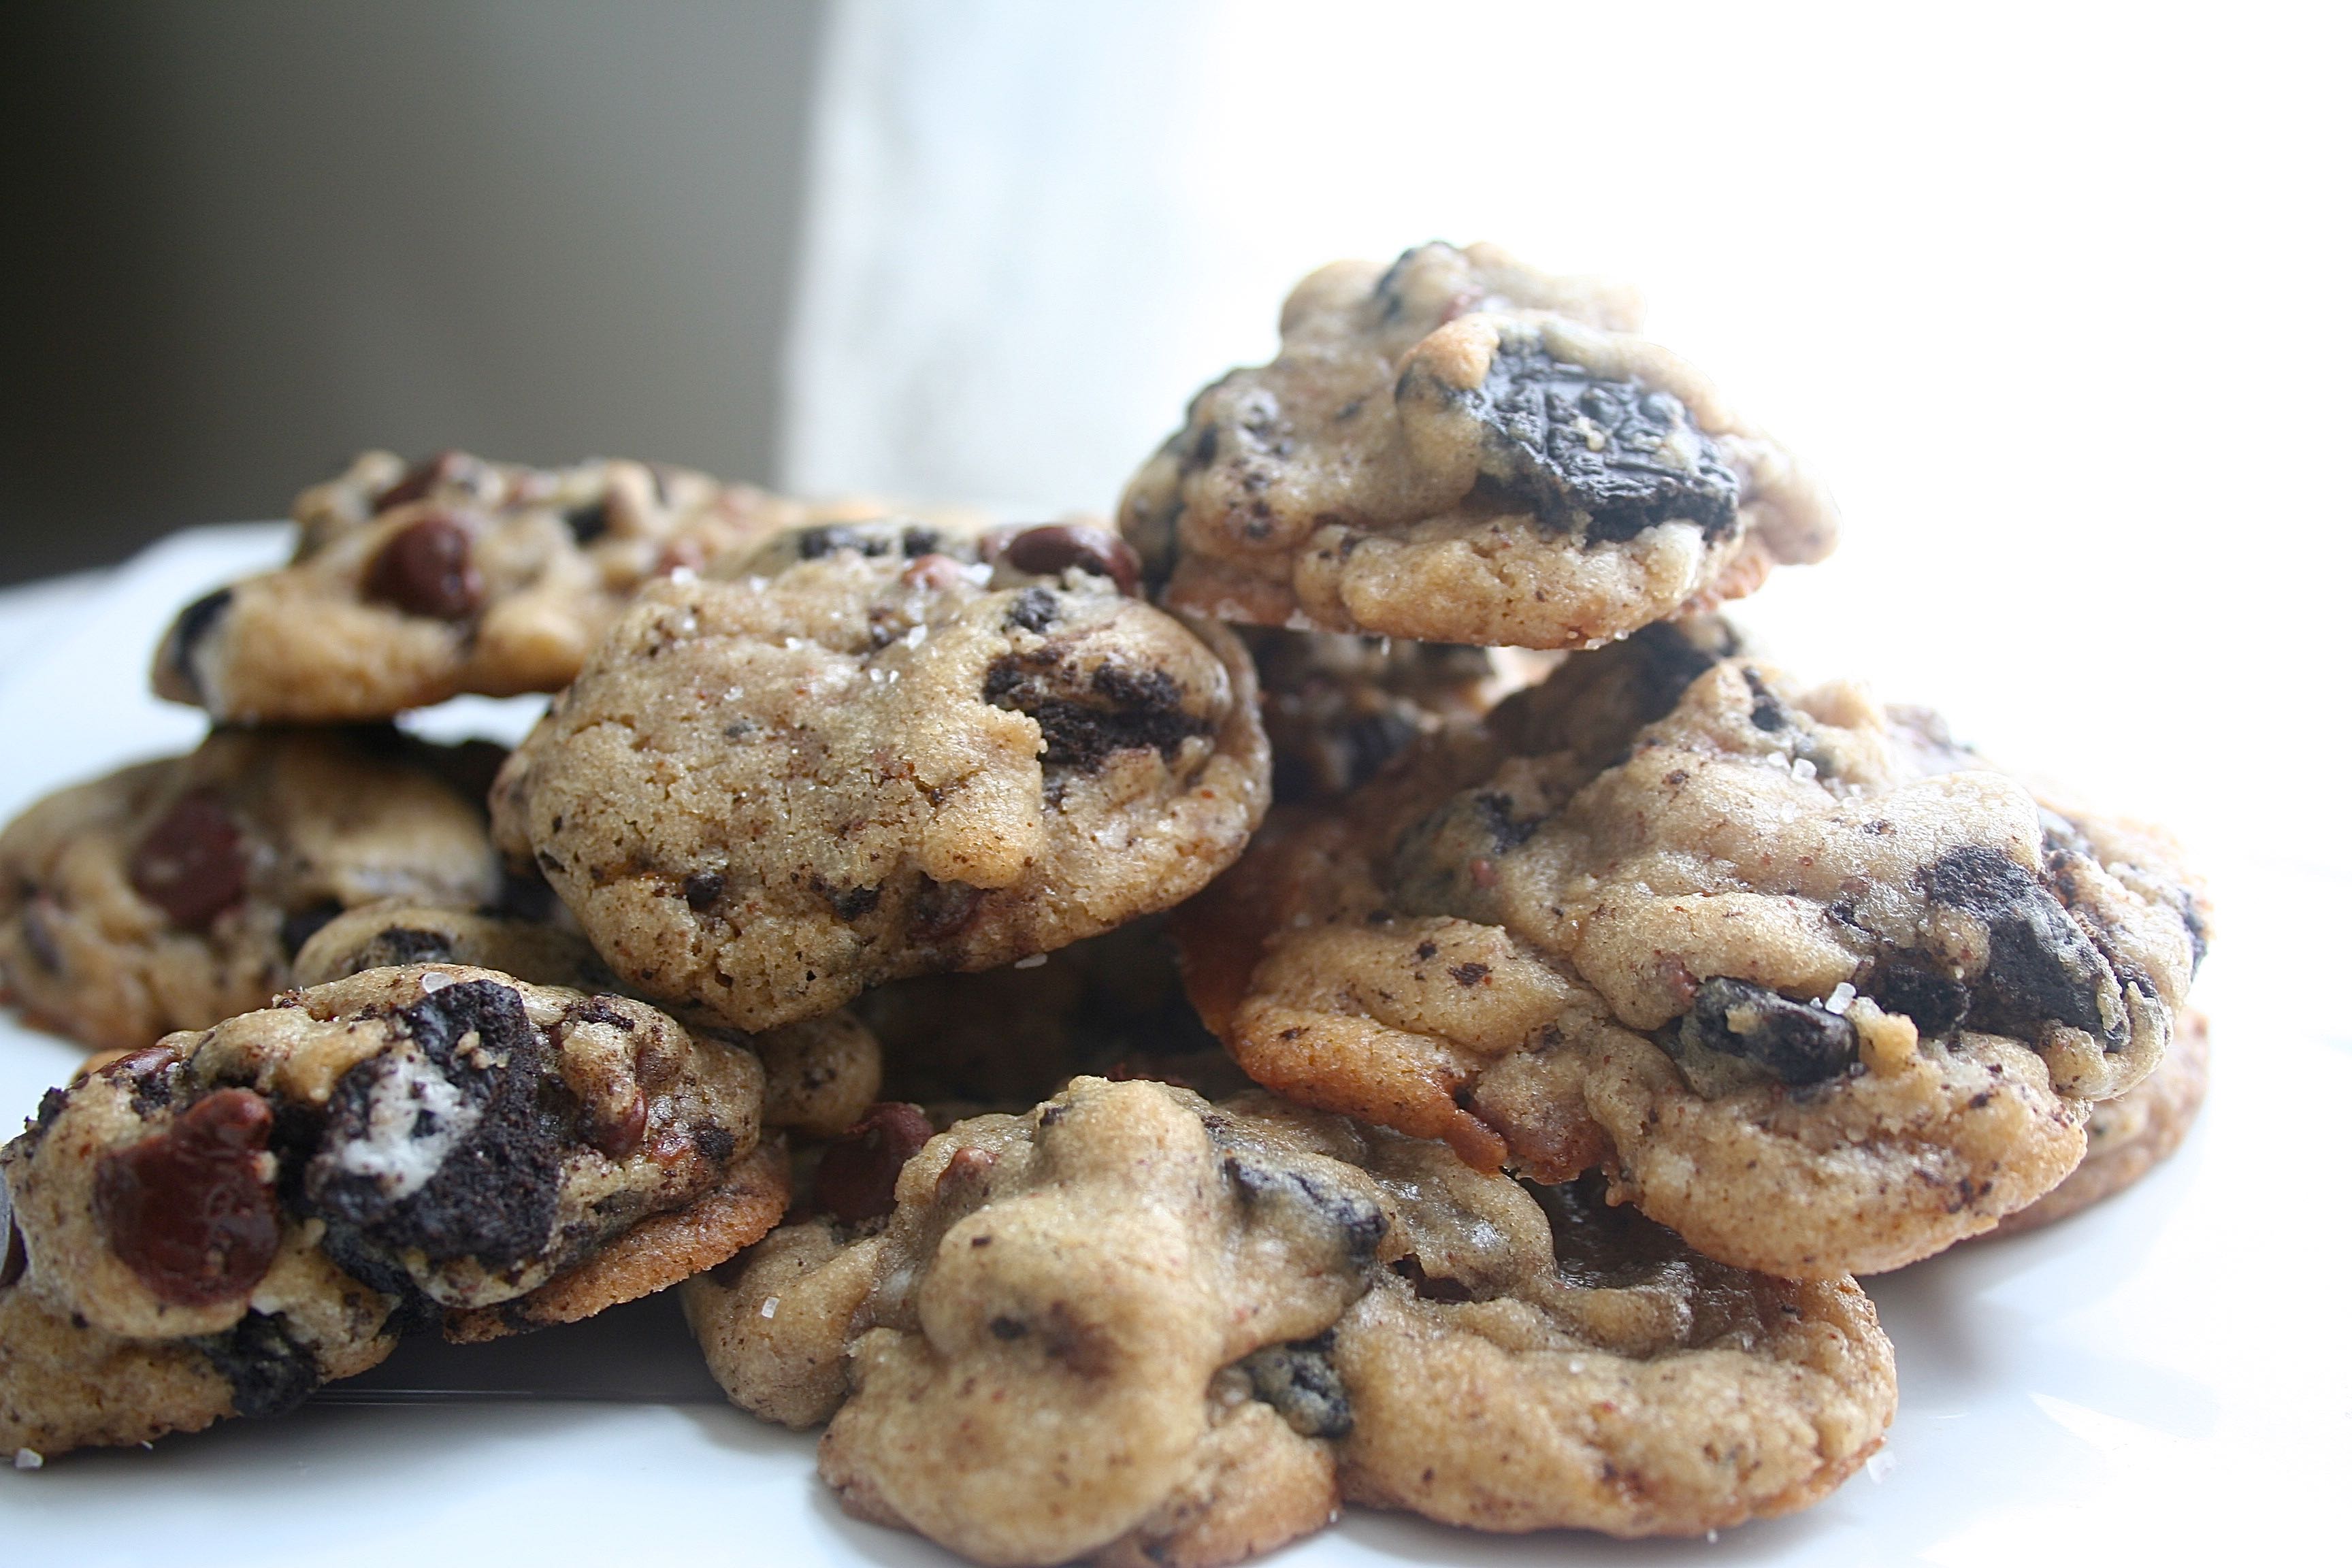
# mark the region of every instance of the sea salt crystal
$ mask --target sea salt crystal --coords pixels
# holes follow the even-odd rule
[[[1048,954],[1038,953],[1027,956],[1016,961],[1012,967],[1017,970],[1030,970],[1044,966],[1048,962]]]
[[[45,1457],[40,1453],[26,1447],[20,1447],[16,1452],[14,1458],[14,1468],[19,1470],[34,1470],[41,1468],[45,1462]]]
[[[438,972],[427,972],[420,980],[421,989],[427,994],[435,993],[455,983],[454,977]]]
[[[905,647],[911,650],[921,647],[928,636],[928,627],[918,623],[906,636],[902,640]]]
[[[1887,1473],[1895,1468],[1895,1460],[1892,1454],[1882,1449],[1869,1457],[1864,1465],[1865,1473],[1874,1484],[1881,1483]]]
[[[1850,983],[1841,982],[1832,992],[1822,1005],[1825,1010],[1835,1016],[1843,1016],[1857,995],[1856,990]]]
[[[761,1307],[759,1315],[764,1320],[773,1320],[780,1303],[780,1297],[772,1296],[764,1300]]]
[[[1811,781],[1818,775],[1815,764],[1809,759],[1800,757],[1790,764],[1790,771],[1796,779]]]

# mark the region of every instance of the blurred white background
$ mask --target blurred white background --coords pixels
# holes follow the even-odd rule
[[[1848,517],[1846,544],[1827,566],[1780,573],[1745,613],[1800,670],[1866,673],[1886,695],[1935,702],[1994,752],[2183,827],[2213,854],[2352,870],[2352,846],[2335,826],[2348,748],[2332,633],[2351,576],[2345,155],[2351,144],[2341,12],[2316,7],[1618,5],[1493,3],[941,4],[869,0],[835,12],[821,61],[802,286],[784,362],[779,462],[792,482],[1105,510],[1202,382],[1274,352],[1277,305],[1297,278],[1337,256],[1386,257],[1425,238],[1492,239],[1548,268],[1627,276],[1649,296],[1651,333],[1689,357],[1826,475]]]

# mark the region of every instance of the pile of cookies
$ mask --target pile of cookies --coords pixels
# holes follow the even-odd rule
[[[0,835],[0,971],[21,1010],[100,1051],[0,1153],[0,1446],[42,1456],[283,1411],[423,1331],[468,1342],[574,1320],[671,1285],[728,1395],[761,1418],[824,1429],[819,1468],[846,1509],[993,1563],[1229,1564],[1320,1528],[1350,1501],[1486,1530],[1698,1533],[1817,1501],[1876,1449],[1895,1408],[1893,1352],[1856,1281],[1992,1230],[2044,1222],[2127,1184],[2176,1144],[2202,1096],[2203,1024],[2185,1005],[2209,917],[2168,838],[2038,791],[1953,740],[1934,714],[1778,669],[1718,613],[1781,565],[1824,557],[1836,522],[1822,487],[1688,365],[1643,339],[1624,289],[1533,272],[1487,246],[1319,270],[1285,305],[1279,357],[1209,386],[1104,526],[809,505],[629,461],[546,473],[451,454],[411,468],[377,454],[299,499],[291,563],[193,602],[162,639],[153,684],[217,721],[200,748],[52,795]],[[520,748],[428,745],[390,721],[457,693],[557,693]]]

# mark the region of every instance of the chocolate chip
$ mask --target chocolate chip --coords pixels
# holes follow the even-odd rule
[[[614,1161],[625,1160],[642,1145],[648,1118],[648,1105],[641,1089],[633,1092],[631,1099],[619,1116],[609,1121],[592,1121],[586,1140],[601,1152]]]
[[[411,615],[451,621],[465,619],[479,608],[485,590],[481,577],[470,561],[470,537],[460,524],[446,515],[434,512],[406,524],[380,547],[362,577],[362,593],[370,600],[389,604]]]
[[[1969,845],[1948,852],[1929,867],[1926,879],[1928,899],[1983,921],[1990,939],[1987,968],[1971,987],[1974,1012],[1982,1025],[2032,1039],[2045,1019],[2113,1040],[2125,1031],[2120,1020],[2111,1030],[2101,1012],[2101,995],[2114,983],[2097,951],[2057,900],[2032,873],[1990,847]]]
[[[1017,593],[1006,612],[1006,625],[1043,635],[1059,616],[1060,605],[1057,596],[1041,587],[1031,585]]]
[[[239,1415],[254,1419],[282,1415],[299,1406],[321,1382],[316,1358],[292,1336],[283,1315],[249,1311],[227,1332],[194,1338],[191,1342],[231,1385],[233,1407]]]
[[[1761,986],[1727,977],[1714,977],[1700,986],[1693,1009],[1684,1020],[1680,1029],[1685,1044],[1752,1061],[1786,1085],[1822,1082],[1840,1074],[1856,1058],[1857,1042],[1853,1026],[1843,1016],[1820,1006],[1788,999]]]
[[[681,883],[681,894],[690,909],[697,912],[706,911],[717,903],[726,889],[726,876],[718,870],[703,869],[688,874]]]
[[[1766,684],[1761,675],[1754,668],[1746,668],[1741,672],[1751,692],[1751,721],[1757,729],[1769,732],[1777,731],[1785,727],[1788,721],[1786,712]]]
[[[1040,576],[1055,576],[1072,566],[1113,580],[1121,595],[1133,595],[1141,574],[1141,563],[1134,550],[1124,540],[1104,529],[1083,523],[1060,523],[1030,528],[1015,535],[1003,547],[1002,558],[1018,571]]]
[[[818,1208],[852,1224],[888,1214],[895,1204],[895,1187],[900,1169],[929,1139],[933,1131],[919,1108],[903,1102],[885,1101],[875,1104],[866,1115],[824,1152],[813,1184]]]
[[[562,516],[576,544],[585,546],[608,532],[610,528],[610,498],[600,498],[566,510]]]
[[[456,954],[450,937],[445,932],[425,929],[394,926],[379,930],[361,951],[360,961],[352,973],[372,968],[402,967],[414,964],[451,962]]]
[[[49,974],[62,973],[64,967],[64,956],[52,924],[57,910],[55,902],[45,894],[37,896],[25,906],[20,922],[26,947],[38,966]]]
[[[1297,1434],[1309,1438],[1345,1438],[1353,1429],[1352,1415],[1343,1385],[1330,1359],[1335,1337],[1328,1331],[1314,1338],[1265,1347],[1244,1358],[1238,1365],[1249,1376],[1255,1396],[1274,1408]]]
[[[1580,363],[1554,359],[1538,340],[1521,338],[1498,344],[1482,386],[1458,399],[1486,429],[1486,473],[1490,487],[1515,502],[1529,506],[1545,527],[1566,530],[1583,519],[1587,542],[1623,542],[1659,523],[1678,520],[1694,521],[1710,540],[1735,528],[1740,487],[1715,442],[1695,426],[1678,398],[1634,382],[1600,377]]]
[[[247,881],[242,834],[225,805],[215,795],[199,790],[181,797],[144,835],[133,851],[129,869],[131,882],[140,895],[163,910],[176,926],[201,931],[245,896]]]
[[[132,1109],[142,1116],[152,1115],[171,1104],[176,1070],[184,1059],[178,1051],[165,1045],[156,1045],[128,1052],[98,1069],[99,1075],[111,1081],[130,1086]]]
[[[996,660],[984,679],[982,695],[993,706],[1026,713],[1039,722],[1045,748],[1042,759],[1048,768],[1067,768],[1085,774],[1098,772],[1110,756],[1121,751],[1151,749],[1171,761],[1186,740],[1212,732],[1212,721],[1183,711],[1183,692],[1164,670],[1138,671],[1108,663],[1097,666],[1084,685],[1073,690],[1072,670],[1047,658],[1025,659],[1009,656]]]
[[[276,1193],[263,1172],[263,1155],[273,1120],[269,1103],[250,1090],[232,1088],[205,1095],[160,1132],[100,1157],[93,1182],[93,1205],[110,1248],[156,1297],[173,1305],[199,1307],[239,1298],[257,1286],[274,1258],[278,1237]]]
[[[344,911],[341,901],[330,898],[289,912],[281,918],[279,934],[281,947],[289,960],[299,953],[303,945],[322,928]]]
[[[439,484],[451,478],[475,460],[461,452],[445,450],[413,466],[393,485],[375,498],[371,511],[376,515],[422,499]]]
[[[1360,1269],[1369,1267],[1389,1226],[1378,1206],[1359,1194],[1333,1185],[1317,1175],[1268,1163],[1252,1151],[1236,1148],[1228,1152],[1223,1163],[1223,1173],[1255,1215],[1273,1215],[1287,1212],[1302,1215],[1332,1234],[1349,1267]]]
[[[1968,1016],[1971,995],[1966,984],[1943,972],[1925,954],[1898,952],[1880,956],[1862,989],[1886,1011],[1907,1016],[1923,1038],[1939,1037],[1958,1027]]]
[[[235,597],[231,589],[222,588],[201,597],[185,606],[174,620],[166,637],[164,663],[203,699],[204,689],[195,667],[196,652],[207,634],[224,617]]]

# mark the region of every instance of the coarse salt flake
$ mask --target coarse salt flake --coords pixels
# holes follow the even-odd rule
[[[1895,1459],[1892,1454],[1883,1449],[1871,1455],[1866,1460],[1864,1466],[1865,1473],[1874,1484],[1882,1482],[1886,1474],[1895,1467]]]
[[[1011,967],[1017,970],[1031,970],[1044,966],[1048,961],[1048,954],[1038,953],[1027,956],[1016,961]]]
[[[420,987],[426,994],[435,993],[456,983],[454,977],[438,972],[428,972],[421,977]]]
[[[1817,776],[1817,768],[1810,759],[1800,757],[1790,764],[1790,771],[1796,779],[1811,781]]]
[[[1835,1016],[1843,1016],[1857,995],[1856,988],[1849,983],[1840,982],[1822,1004],[1825,1010]]]
[[[19,1470],[34,1470],[41,1468],[45,1462],[45,1457],[40,1453],[27,1447],[18,1447],[14,1457],[14,1468]]]
[[[771,1296],[764,1300],[760,1309],[759,1316],[764,1320],[771,1320],[774,1318],[780,1303],[780,1297]]]

